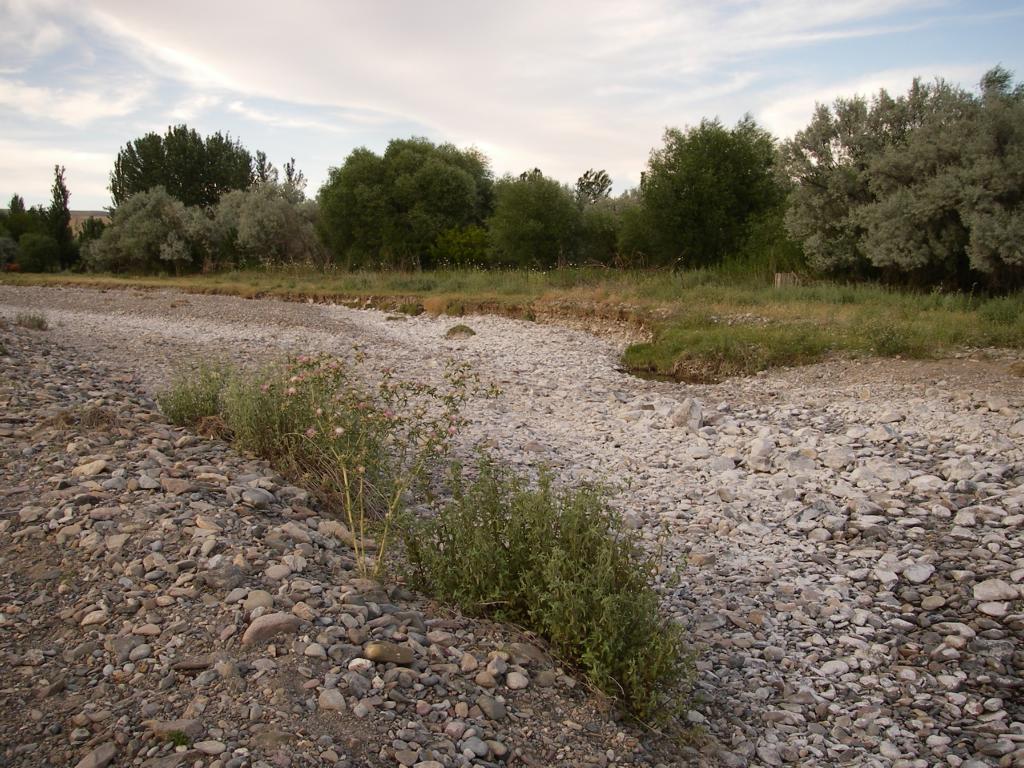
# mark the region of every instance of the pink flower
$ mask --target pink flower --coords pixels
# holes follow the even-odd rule
[[[339,426],[335,426],[333,431],[336,436],[340,436],[345,433],[344,432],[344,428]]]
[[[308,438],[314,438],[317,433],[315,428],[311,427],[307,429],[305,433]]]
[[[297,393],[297,389],[293,386],[287,388],[286,393],[288,395],[294,395]]]
[[[270,387],[270,385],[266,383],[262,384],[260,387],[261,392],[265,393],[269,391]]]
[[[457,430],[455,426],[450,426],[447,431],[447,432],[449,436],[453,436],[456,434]]]

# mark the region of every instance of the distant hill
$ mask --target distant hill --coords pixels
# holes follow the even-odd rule
[[[70,210],[71,218],[70,225],[73,233],[77,235],[83,222],[90,217],[98,218],[106,224],[109,224],[111,220],[110,215],[107,211],[103,210]],[[5,214],[9,214],[9,209],[3,208],[0,213]]]
[[[84,211],[82,210],[70,210],[71,218],[70,225],[73,233],[77,234],[85,220],[91,217],[98,218],[106,224],[110,223],[110,216],[108,212],[103,210]]]

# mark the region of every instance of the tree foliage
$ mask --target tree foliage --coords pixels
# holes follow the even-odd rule
[[[329,178],[318,194],[322,235],[336,258],[350,267],[379,266],[419,268],[432,266],[432,249],[441,235],[453,229],[482,223],[490,211],[493,180],[487,159],[475,149],[461,150],[450,144],[436,145],[422,137],[391,141],[382,157],[363,147],[353,151],[341,166],[330,170]]]
[[[268,182],[248,189],[231,191],[222,196],[214,211],[211,238],[220,263],[232,266],[272,265],[296,263],[309,263],[322,266],[324,262],[324,252],[315,230],[316,205],[309,201],[300,202],[294,199],[294,187]]]
[[[70,224],[71,216],[69,207],[70,193],[65,180],[65,170],[63,166],[55,165],[51,204],[47,211],[47,216],[49,227],[49,233],[58,244],[60,266],[67,269],[78,257],[78,251],[74,242]]]
[[[748,116],[729,129],[716,120],[704,120],[696,127],[685,130],[666,129],[663,147],[652,151],[641,185],[643,216],[651,259],[654,264],[688,267],[702,267],[718,263],[739,250],[745,242],[752,218],[779,204],[783,194],[775,175],[775,150],[773,138]]]
[[[247,188],[254,180],[254,161],[250,153],[236,140],[219,132],[205,138],[182,124],[169,127],[163,136],[152,132],[130,142],[118,153],[110,180],[110,190],[115,208],[133,195],[160,186],[170,195],[187,206],[212,206],[227,191]]]
[[[17,262],[19,247],[17,241],[6,235],[0,235],[0,272],[8,269]]]
[[[574,263],[581,225],[581,213],[572,191],[552,178],[546,177],[538,168],[515,177],[506,176],[496,184],[494,213],[489,222],[494,260],[500,264],[523,267],[547,268]]]
[[[37,232],[27,232],[20,238],[18,246],[17,264],[20,270],[26,272],[49,272],[59,269],[61,252],[59,243],[49,234]]]
[[[84,246],[83,259],[90,268],[104,271],[125,272],[165,272],[170,270],[179,273],[200,267],[208,254],[211,222],[199,207],[189,207],[172,197],[161,185],[129,197],[114,211],[110,225],[106,227],[100,237]]]
[[[602,200],[610,197],[612,186],[611,180],[606,171],[602,170],[589,169],[578,178],[575,189],[577,201],[582,205],[595,204]]]
[[[860,96],[818,106],[810,124],[781,148],[782,168],[794,184],[786,220],[788,231],[803,243],[810,265],[827,274],[861,277],[876,275],[892,281],[967,287],[981,280],[993,286],[1010,286],[1024,278],[1024,256],[1020,244],[1024,228],[1024,89],[1013,86],[1011,74],[999,68],[987,72],[978,95],[940,80],[928,84],[916,78],[907,93],[894,98],[883,90],[870,100]]]

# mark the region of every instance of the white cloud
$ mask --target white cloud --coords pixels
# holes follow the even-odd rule
[[[128,86],[72,89],[61,87],[53,88],[28,85],[18,81],[0,79],[0,105],[20,112],[32,118],[51,120],[68,126],[81,127],[100,119],[127,116],[136,110],[147,92],[146,84],[135,84]]]
[[[194,119],[199,115],[220,104],[222,100],[219,96],[205,93],[197,93],[191,95],[175,104],[170,111],[171,118],[183,122],[187,122]]]
[[[5,58],[16,59],[28,56],[34,57],[51,53],[62,47],[68,40],[67,34],[58,22],[49,17],[59,7],[59,2],[52,0],[0,0],[0,49]]]
[[[823,40],[878,33],[877,25],[896,10],[933,5],[927,0],[851,0],[842,4],[805,0],[679,3],[663,0],[627,4],[578,0],[553,4],[536,0],[513,4],[486,4],[463,0],[441,4],[355,3],[303,5],[255,2],[240,12],[238,6],[188,0],[169,6],[121,0],[100,0],[87,18],[132,46],[138,56],[174,68],[181,79],[197,87],[230,89],[242,97],[234,111],[264,124],[325,130],[322,121],[253,108],[246,97],[396,116],[448,139],[487,141],[501,170],[537,165],[566,179],[597,163],[635,175],[666,124],[695,123],[727,95],[744,93],[755,82],[756,74],[724,70],[725,66],[770,51]]]
[[[27,205],[49,204],[55,164],[65,165],[67,183],[71,193],[71,209],[94,209],[110,203],[106,195],[98,196],[93,190],[106,189],[114,156],[101,152],[75,151],[63,146],[41,145],[34,142],[4,139],[0,137],[0,178],[5,186],[0,191],[0,197],[5,203],[14,192],[23,195]]]
[[[335,124],[303,117],[298,117],[269,112],[248,106],[243,101],[234,101],[228,105],[228,110],[249,120],[271,126],[298,129],[308,129],[322,132],[343,133],[350,133],[344,124]]]
[[[200,130],[227,130],[275,156],[306,155],[311,181],[326,170],[313,165],[340,161],[356,142],[381,150],[388,138],[415,133],[464,145],[474,144],[491,156],[498,173],[536,167],[569,182],[587,167],[603,166],[618,183],[635,181],[666,126],[694,125],[704,116],[732,122],[749,109],[779,135],[806,125],[815,101],[883,86],[902,92],[916,73],[974,80],[981,72],[961,65],[980,56],[948,48],[949,66],[908,68],[915,62],[894,47],[913,30],[957,18],[981,19],[968,0],[699,0],[579,0],[484,3],[474,0],[299,3],[180,0],[173,5],[122,0],[0,0],[0,39],[25,45],[0,52],[0,105],[50,123],[48,136],[66,135],[72,147],[84,136],[111,146],[173,122],[187,121]],[[63,45],[68,55],[44,56]],[[846,57],[833,67],[832,51]],[[75,135],[66,126],[91,128]]]

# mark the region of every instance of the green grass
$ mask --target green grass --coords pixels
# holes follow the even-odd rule
[[[375,306],[397,312],[458,315],[488,312],[526,319],[564,315],[580,318],[594,317],[631,322],[649,331],[650,341],[628,348],[623,363],[632,370],[694,381],[715,381],[725,376],[749,374],[764,368],[813,362],[834,354],[939,357],[964,347],[1024,348],[1024,292],[994,299],[964,293],[906,292],[872,284],[845,285],[823,282],[774,289],[769,275],[728,267],[681,272],[623,271],[595,268],[531,271],[440,270],[432,273],[315,271],[298,268],[235,272],[174,278],[97,275],[51,275],[3,274],[0,282],[11,284],[78,284],[97,287],[177,288],[191,292],[303,300],[309,298]]]
[[[44,331],[48,330],[49,326],[47,319],[43,314],[36,312],[25,312],[17,314],[14,321],[15,325],[28,329]]]
[[[656,571],[656,560],[643,552],[638,532],[627,529],[599,489],[585,486],[556,491],[546,474],[535,489],[510,470],[485,460],[478,466],[475,479],[465,486],[457,468],[454,496],[435,518],[409,520],[404,527],[406,551],[411,567],[410,582],[473,615],[483,615],[518,624],[548,639],[557,656],[581,669],[593,685],[618,700],[642,721],[651,722],[672,715],[670,701],[681,703],[678,694],[687,670],[680,627],[662,618],[658,595],[649,584]]]

